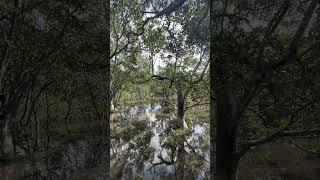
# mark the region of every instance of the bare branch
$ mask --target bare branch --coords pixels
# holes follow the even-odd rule
[[[312,0],[307,10],[304,14],[304,16],[297,30],[290,43],[282,60],[276,63],[272,64],[267,68],[268,70],[278,68],[284,65],[290,61],[294,61],[297,59],[296,54],[297,56],[297,51],[300,39],[301,39],[307,28],[314,12],[319,2],[319,0]]]

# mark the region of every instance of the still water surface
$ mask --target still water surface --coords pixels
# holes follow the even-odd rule
[[[186,120],[189,127],[186,131],[180,131],[175,128],[175,107],[163,107],[158,103],[144,104],[128,107],[119,113],[112,114],[111,127],[111,179],[143,179],[147,180],[166,179],[175,179],[198,180],[209,179],[209,134],[208,111],[207,107],[196,109],[187,113]],[[106,145],[103,141],[85,135],[81,138],[67,139],[51,143],[49,154],[40,153],[35,154],[31,161],[22,149],[18,148],[20,159],[8,164],[0,164],[0,180],[28,179],[35,180],[39,179],[43,180],[92,179],[104,180],[107,176],[105,164],[109,163],[105,153]],[[240,162],[239,175],[239,180],[294,180],[298,179],[313,180],[320,180],[320,157],[309,155],[291,146],[280,143],[274,143],[265,145],[245,155]]]

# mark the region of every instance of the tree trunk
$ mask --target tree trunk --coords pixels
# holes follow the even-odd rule
[[[13,137],[9,127],[10,120],[11,116],[8,114],[5,114],[1,120],[3,123],[2,127],[1,128],[2,132],[1,149],[2,154],[2,158],[5,159],[9,160],[14,158],[15,154],[14,149]]]
[[[177,124],[178,128],[185,128],[184,125],[185,125],[184,118],[184,98],[183,93],[181,89],[178,89],[177,96]]]
[[[177,143],[179,143],[178,148],[179,148],[178,150],[177,159],[176,163],[177,162],[176,174],[178,179],[183,179],[181,180],[185,179],[185,167],[184,165],[186,164],[185,159],[185,152],[186,154],[184,147],[184,142],[182,138],[180,142]]]
[[[235,97],[232,93],[231,87],[227,84],[221,88],[217,90],[216,99],[217,99],[216,104],[216,119],[217,123],[216,146],[216,180],[236,180],[237,168],[239,158],[235,155],[236,149],[236,136],[239,122],[238,109]]]
[[[35,135],[34,150],[34,151],[38,151],[40,147],[40,123],[38,117],[37,119],[37,115],[35,111],[34,113],[34,117],[36,125]]]
[[[178,150],[177,159],[176,164],[177,162],[176,174],[178,179],[186,179],[184,178],[185,174],[185,169],[184,165],[186,164],[185,161],[185,155],[184,142],[185,140],[184,131],[187,127],[185,121],[184,104],[185,98],[184,100],[184,95],[182,89],[179,88],[177,94],[177,123],[178,129],[177,133],[178,137]]]

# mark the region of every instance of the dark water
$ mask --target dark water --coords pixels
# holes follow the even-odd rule
[[[0,179],[3,180],[26,179],[34,180],[35,179],[41,179],[45,180],[50,179],[55,179],[59,180],[66,179],[90,179],[90,177],[97,179],[106,179],[106,173],[102,170],[104,165],[107,163],[107,159],[103,151],[99,152],[98,148],[103,148],[102,146],[92,142],[83,140],[76,141],[64,144],[64,143],[59,144],[54,151],[50,152],[50,154],[46,157],[40,158],[43,154],[36,154],[33,156],[38,156],[36,160],[31,160],[27,159],[21,160],[17,160],[9,165],[3,166],[0,167]],[[99,171],[94,169],[99,167],[102,169]]]
[[[111,129],[111,179],[177,179],[186,179],[195,180],[209,179],[209,133],[208,108],[200,108],[186,113],[186,121],[189,128],[183,131],[175,128],[175,107],[163,107],[159,104],[154,104],[142,104],[126,108],[120,113],[112,114]],[[64,139],[50,143],[50,150],[46,153],[39,153],[33,154],[33,158],[27,157],[25,152],[20,148],[18,148],[20,159],[0,166],[0,180],[28,179],[33,180],[41,179],[45,180],[76,179],[83,180],[92,179],[105,180],[107,175],[106,166],[109,162],[105,152],[106,147],[105,140],[86,135],[82,137],[73,139]],[[241,160],[239,170],[239,180],[320,180],[320,157],[307,154],[296,148],[281,142],[262,146],[246,154]]]
[[[239,179],[242,180],[320,180],[320,156],[316,155],[312,155],[301,150],[289,144],[281,142],[273,142],[275,143],[266,144],[259,147],[246,154],[242,159],[240,163],[239,172]],[[301,144],[309,140],[301,140]]]

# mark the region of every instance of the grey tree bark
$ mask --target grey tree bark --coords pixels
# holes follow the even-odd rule
[[[2,132],[1,137],[1,147],[2,159],[6,159],[7,160],[13,159],[15,155],[14,149],[14,145],[12,133],[9,126],[11,118],[10,114],[6,114],[8,113],[4,114],[0,120],[2,124],[1,127]]]
[[[236,150],[236,140],[237,134],[238,124],[240,120],[240,117],[238,113],[238,107],[235,95],[232,93],[232,89],[230,84],[224,84],[222,88],[217,89],[216,94],[216,120],[217,124],[216,141],[216,175],[218,180],[236,180],[237,169],[239,158],[233,153],[237,151]]]

